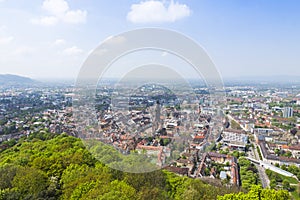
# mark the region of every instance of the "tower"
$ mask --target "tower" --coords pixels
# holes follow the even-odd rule
[[[161,118],[160,120],[161,112],[161,108],[159,100],[157,100],[155,110],[155,115],[154,117],[152,129],[153,133],[159,128],[160,128],[161,124]]]

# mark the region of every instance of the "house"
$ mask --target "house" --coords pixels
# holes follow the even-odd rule
[[[216,162],[221,163],[225,163],[228,157],[227,155],[214,152],[209,152],[208,155],[210,159]]]
[[[221,171],[220,174],[220,179],[223,180],[227,178],[227,173],[225,171]]]
[[[300,159],[300,145],[298,144],[299,145],[289,146],[288,148],[291,152],[294,158]]]

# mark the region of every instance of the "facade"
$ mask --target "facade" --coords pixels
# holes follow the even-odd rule
[[[280,165],[295,165],[299,167],[300,167],[300,159],[296,158],[290,158],[282,156],[278,156],[269,152],[267,148],[267,143],[266,145],[265,141],[259,141],[258,144],[260,150],[262,154],[263,160],[264,161],[268,163],[273,164],[278,163]]]
[[[285,107],[283,110],[283,116],[284,118],[288,118],[293,116],[293,108],[289,107]]]

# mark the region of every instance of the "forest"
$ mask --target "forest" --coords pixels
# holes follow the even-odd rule
[[[63,134],[43,133],[38,133],[22,138],[17,142],[3,146],[0,155],[0,200],[35,199],[47,199],[51,200],[58,199],[74,199],[119,199],[123,200],[140,199],[164,199],[176,200],[183,199],[258,199],[264,199],[268,198],[281,200],[290,198],[288,192],[284,190],[263,189],[259,186],[254,185],[248,191],[244,190],[241,192],[239,188],[220,186],[214,186],[197,179],[180,176],[164,170],[158,170],[148,173],[127,173],[113,169],[103,164],[92,155],[85,147],[80,139]]]

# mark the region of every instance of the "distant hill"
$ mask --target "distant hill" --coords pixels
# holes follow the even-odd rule
[[[38,83],[38,82],[30,78],[16,75],[8,74],[0,74],[0,85],[3,86],[23,86],[34,85]]]
[[[289,75],[273,76],[269,75],[271,76],[251,76],[231,77],[227,77],[223,78],[224,83],[226,86],[249,85],[299,85],[300,83],[300,76],[296,75]]]

